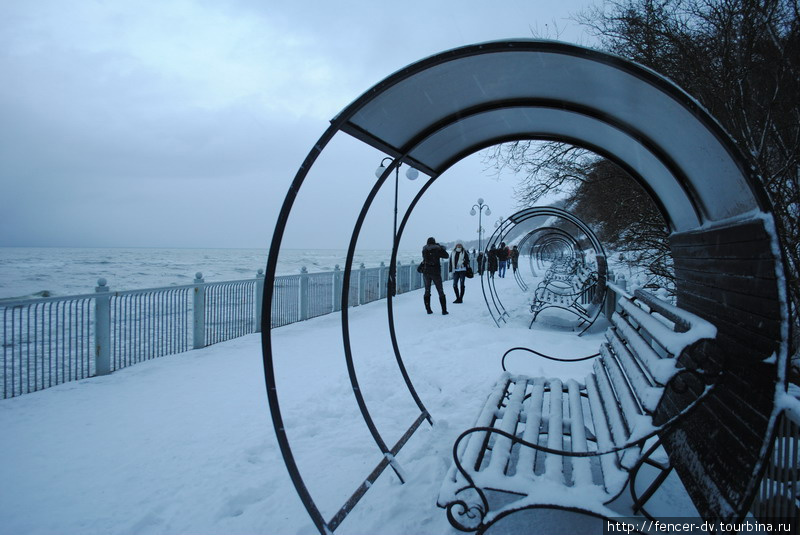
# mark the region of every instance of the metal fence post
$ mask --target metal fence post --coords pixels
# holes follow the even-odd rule
[[[205,347],[205,289],[203,276],[201,272],[196,272],[194,283],[193,310],[193,349],[199,349]]]
[[[361,305],[365,304],[366,300],[366,279],[365,264],[361,262],[358,277],[358,304]]]
[[[610,320],[616,310],[616,306],[617,302],[621,296],[616,293],[611,287],[607,287],[604,313],[607,319]],[[627,282],[623,274],[615,275],[614,277],[613,283],[622,290],[627,290]]]
[[[309,319],[309,281],[307,268],[304,265],[301,269],[299,283],[299,298],[300,302],[299,306],[300,312],[300,316],[299,318],[301,321]]]
[[[386,289],[386,271],[385,262],[381,261],[378,272],[378,299],[387,298]]]
[[[616,293],[613,288],[607,285],[604,306],[603,312],[606,318],[610,321],[615,311],[616,305],[615,307],[618,297]],[[613,282],[611,275],[608,278],[609,281]]]
[[[622,289],[627,291],[627,281],[624,275],[625,274],[621,274],[616,277],[616,279],[615,284],[621,288]]]
[[[341,311],[342,286],[342,273],[338,264],[336,264],[332,275],[333,277],[333,311]]]
[[[400,282],[401,280],[401,274],[402,264],[399,259],[397,262],[395,274],[395,295],[400,294],[404,291]]]
[[[111,344],[110,321],[110,295],[108,286],[105,278],[99,278],[97,282],[95,302],[95,372],[97,376],[106,375],[111,373]]]
[[[255,325],[254,332],[261,332],[262,309],[263,305],[263,294],[265,282],[265,275],[263,269],[258,269],[255,288],[256,295],[255,296]]]

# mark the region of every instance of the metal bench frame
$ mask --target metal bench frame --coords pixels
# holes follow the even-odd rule
[[[584,326],[579,335],[583,334],[594,322],[599,315],[599,309],[593,313],[585,306],[592,302],[599,278],[598,273],[585,266],[577,266],[575,271],[567,278],[562,274],[556,274],[543,280],[535,290],[531,311],[533,315],[529,327],[530,329],[541,312],[550,308],[555,308],[567,311],[575,315],[580,319],[577,327]]]

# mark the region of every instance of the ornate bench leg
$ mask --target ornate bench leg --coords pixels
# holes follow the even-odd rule
[[[654,521],[657,520],[645,510],[644,506],[667,478],[674,468],[670,465],[664,466],[649,459],[652,454],[661,444],[661,440],[657,440],[648,450],[630,472],[629,489],[633,504],[632,505],[634,514],[640,513],[649,520]],[[642,494],[641,496],[637,496],[635,485],[639,470],[643,464],[647,464],[660,470],[659,474]]]

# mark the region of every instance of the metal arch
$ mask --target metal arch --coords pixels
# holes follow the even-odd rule
[[[519,250],[523,251],[527,243],[533,235],[542,232],[547,232],[561,237],[573,248],[578,245],[576,240],[568,233],[564,230],[557,227],[541,227],[531,231],[522,238],[517,245]],[[531,244],[528,253],[531,272],[535,277],[535,270],[533,266],[534,260],[534,255],[533,253],[539,241],[545,237],[543,236]],[[520,276],[519,281],[524,292],[527,290],[527,284],[522,281]],[[575,240],[574,246],[569,240]]]
[[[587,225],[580,219],[572,213],[562,209],[550,206],[543,207],[535,207],[523,209],[508,218],[515,223],[526,220],[532,217],[545,216],[557,216],[570,222],[580,229],[590,241],[596,252],[605,255],[605,251],[600,241]]]
[[[393,296],[391,292],[387,292],[387,308],[390,336],[394,353],[403,377],[412,396],[420,409],[430,424],[433,423],[429,413],[420,399],[411,381],[401,357],[394,321]],[[429,187],[434,183],[438,176],[433,176],[422,186],[410,203],[405,213],[397,230],[395,242],[392,249],[391,256],[391,265],[396,269],[397,256],[399,246],[404,230],[409,218],[417,204]]]
[[[333,123],[323,134],[304,160],[291,185],[282,205],[272,238],[265,272],[264,297],[262,303],[262,322],[261,327],[262,355],[269,408],[277,441],[288,472],[298,494],[314,524],[321,534],[330,533],[328,526],[312,498],[301,476],[286,433],[277,392],[272,351],[271,330],[272,302],[274,290],[274,282],[280,246],[291,209],[300,188],[317,157],[339,129],[340,125]]]
[[[352,353],[352,347],[350,342],[349,321],[349,293],[353,261],[356,247],[361,228],[374,198],[388,177],[400,163],[398,159],[394,159],[377,180],[364,203],[354,226],[344,266],[342,285],[341,306],[341,321],[343,344],[348,373],[353,391],[363,418],[374,440],[384,456],[389,455],[390,451],[376,427],[367,406],[359,385]],[[395,266],[390,266],[390,273],[389,280],[396,280],[394,273]],[[392,466],[395,472],[402,482],[404,482],[402,474],[393,464]]]
[[[352,235],[342,280],[342,329],[346,363],[353,391],[365,422],[373,438],[384,456],[382,460],[330,521],[326,522],[310,493],[297,466],[285,428],[277,394],[271,336],[272,299],[274,292],[274,281],[280,246],[291,209],[301,186],[314,162],[337,132],[341,129],[341,125],[334,121],[310,152],[293,180],[283,204],[275,227],[268,257],[262,309],[262,354],[268,402],[276,437],[288,472],[298,494],[318,531],[324,535],[334,531],[387,466],[391,466],[403,481],[401,474],[393,464],[394,456],[418,427],[423,420],[431,422],[431,418],[413,387],[399,353],[395,338],[393,320],[390,326],[393,337],[393,346],[398,364],[411,394],[422,413],[392,449],[388,448],[373,422],[358,384],[349,338],[348,304],[349,300],[349,284],[355,247],[361,227],[374,197],[401,160],[395,159],[376,182],[363,206]],[[424,187],[423,192],[437,178],[433,176]],[[396,258],[398,239],[393,248],[393,258]],[[408,212],[403,220],[403,228],[408,217]],[[414,203],[422,196],[420,192]]]
[[[508,217],[501,226],[497,228],[487,241],[486,250],[493,244],[498,243],[507,235],[513,227],[535,217],[558,217],[571,223],[586,236],[598,257],[605,257],[606,253],[600,241],[594,233],[580,218],[565,210],[550,206],[523,209]],[[501,321],[505,322],[505,318],[508,314],[497,293],[492,276],[487,278],[486,285],[489,294],[487,299],[487,291],[484,285],[484,277],[482,276],[481,281],[484,292],[484,300],[495,324],[499,327]],[[601,273],[600,277],[605,277],[606,273]],[[597,299],[602,300],[603,295]],[[604,292],[605,283],[602,287]]]
[[[552,255],[556,253],[555,248],[563,254],[560,256],[565,256],[562,252],[566,251],[566,256],[576,258],[577,252],[577,243],[572,242],[564,236],[560,236],[552,234],[548,234],[539,238],[531,244],[531,255],[535,255],[537,260],[537,265],[541,265],[543,259],[546,254]]]
[[[486,270],[481,276],[481,285],[484,298],[493,320],[498,327],[500,321],[506,322],[506,318],[508,313],[500,300],[495,287],[495,280],[493,276],[485,276]],[[502,239],[513,226],[511,222],[510,218],[506,218],[487,240],[484,251],[484,255],[488,257],[489,246],[501,243]],[[497,317],[492,313],[487,296],[487,286],[490,299],[497,312]]]

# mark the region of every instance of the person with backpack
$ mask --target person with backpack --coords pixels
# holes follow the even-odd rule
[[[426,245],[422,248],[423,266],[422,274],[424,282],[425,292],[423,297],[426,310],[428,314],[432,314],[431,303],[431,284],[434,284],[438,293],[442,311],[442,315],[447,315],[446,302],[446,298],[444,293],[441,273],[440,262],[440,258],[450,258],[444,247],[437,243],[433,237],[428,237]]]

